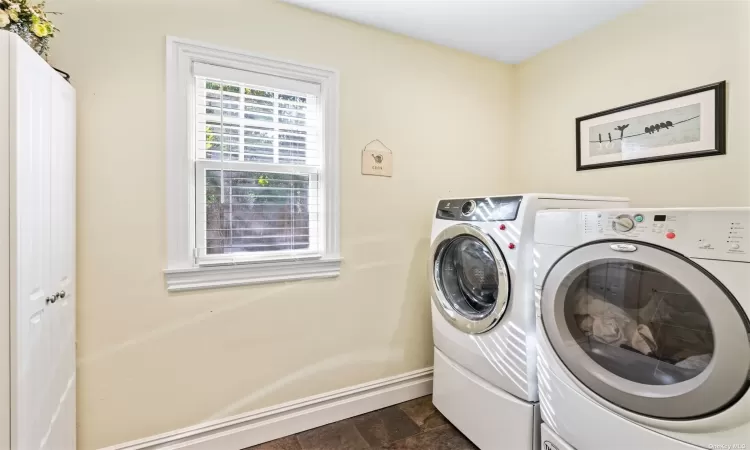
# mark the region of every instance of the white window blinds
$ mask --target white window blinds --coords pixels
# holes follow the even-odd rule
[[[196,256],[201,264],[277,259],[292,259],[321,256],[324,248],[322,182],[322,124],[319,103],[319,85],[253,72],[195,63],[195,127]]]

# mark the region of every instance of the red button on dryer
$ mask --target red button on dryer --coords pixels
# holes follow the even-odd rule
[[[508,246],[509,249],[514,249],[516,247],[514,243],[509,243]]]
[[[669,239],[674,239],[676,236],[677,235],[673,232],[667,232],[665,236]]]
[[[506,225],[502,224],[500,224],[499,227],[500,230],[504,230],[506,229]]]

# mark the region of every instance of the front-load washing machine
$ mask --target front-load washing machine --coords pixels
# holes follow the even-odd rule
[[[439,200],[432,229],[429,271],[435,360],[433,394],[434,404],[450,421],[481,449],[534,449],[539,447],[539,420],[535,362],[535,334],[533,284],[533,228],[536,211],[549,208],[588,208],[627,207],[627,199],[544,194],[527,194]]]
[[[534,245],[539,333],[538,358],[539,390],[543,438],[550,448],[573,448],[577,450],[622,449],[684,450],[701,448],[728,449],[750,449],[750,395],[748,391],[750,371],[750,232],[750,208],[722,208],[714,209],[644,209],[540,212],[537,216]]]

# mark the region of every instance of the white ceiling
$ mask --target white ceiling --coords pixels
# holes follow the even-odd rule
[[[643,4],[648,0],[281,0],[289,3],[376,27],[509,63],[516,63]]]

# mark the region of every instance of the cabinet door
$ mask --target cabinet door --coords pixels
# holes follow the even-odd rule
[[[59,405],[59,410],[53,420],[45,448],[52,450],[75,450],[75,341],[76,337],[75,320],[75,181],[75,90],[60,77],[53,73],[50,96],[51,108],[51,159],[50,178],[51,183],[50,248],[50,282],[57,298],[47,309],[49,316],[48,326],[51,338],[52,358],[49,362],[53,378],[49,401]]]
[[[49,326],[51,311],[46,301],[52,293],[50,277],[50,158],[51,110],[50,106],[51,78],[47,64],[16,38],[11,44],[11,210],[13,219],[11,233],[14,243],[11,247],[12,274],[11,282],[11,447],[16,450],[36,450],[44,447],[47,434],[55,414],[53,373],[50,369],[53,351]]]

